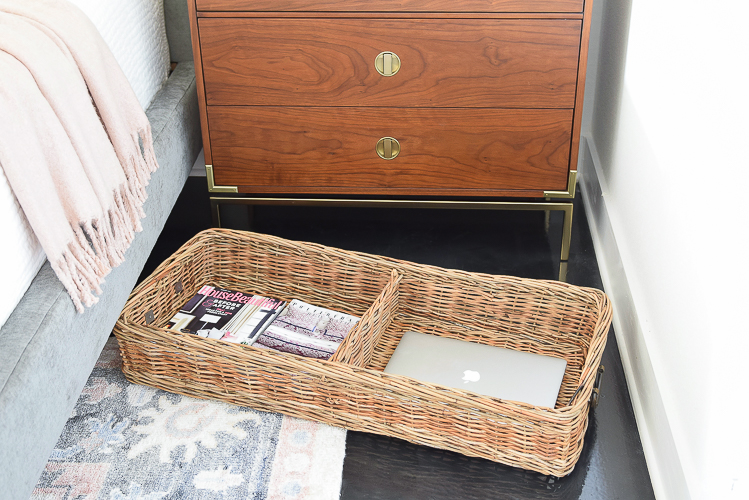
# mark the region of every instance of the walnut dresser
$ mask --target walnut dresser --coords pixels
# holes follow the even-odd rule
[[[309,204],[382,203],[436,207],[563,210],[566,214],[561,261],[567,260],[574,191],[592,0],[189,0],[208,183],[216,218],[219,203],[305,203]]]

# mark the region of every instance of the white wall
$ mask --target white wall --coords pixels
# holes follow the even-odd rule
[[[748,189],[749,85],[749,8],[744,1],[596,0],[581,147],[581,183],[606,289],[614,304],[614,322],[653,485],[658,499],[749,498],[749,459],[747,385],[749,381],[749,294],[749,213],[745,201]]]

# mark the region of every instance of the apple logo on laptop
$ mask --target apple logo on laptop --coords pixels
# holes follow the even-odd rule
[[[480,380],[480,376],[479,372],[471,370],[465,370],[464,373],[462,380],[466,383],[471,382],[476,382]]]

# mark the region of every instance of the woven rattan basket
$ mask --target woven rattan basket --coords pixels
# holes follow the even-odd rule
[[[557,282],[478,274],[444,269],[246,232],[217,229],[200,232],[165,262],[133,292],[114,330],[122,351],[124,373],[129,381],[197,397],[214,399],[313,420],[351,429],[386,435],[557,476],[569,474],[580,454],[587,424],[590,399],[611,319],[611,305],[603,292]],[[362,317],[329,362],[174,332],[164,328],[169,319],[204,283],[288,300],[294,298]],[[565,358],[567,367],[555,410],[493,398],[382,372],[404,331],[415,331]]]

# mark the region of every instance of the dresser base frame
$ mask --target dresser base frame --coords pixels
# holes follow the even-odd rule
[[[210,201],[214,227],[221,227],[220,204],[236,204],[252,206],[258,205],[275,206],[285,205],[292,206],[303,206],[401,208],[452,209],[485,210],[509,210],[532,211],[562,211],[564,218],[563,223],[559,275],[559,281],[566,281],[567,267],[569,257],[572,229],[573,201],[552,201],[536,202],[514,201],[456,201],[418,200],[361,199],[266,197],[236,196],[238,197],[211,197]]]

